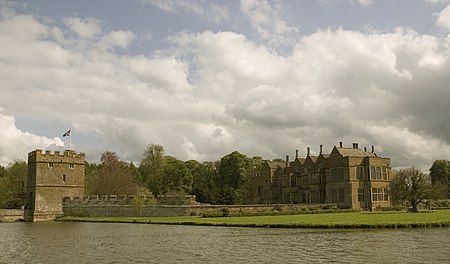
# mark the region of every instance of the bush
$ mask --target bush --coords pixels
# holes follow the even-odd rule
[[[222,207],[222,216],[225,217],[229,216],[230,212],[230,209],[228,207],[224,207],[223,209]]]

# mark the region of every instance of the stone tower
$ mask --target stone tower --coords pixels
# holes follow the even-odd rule
[[[84,188],[85,176],[84,172],[85,166],[85,154],[69,150],[62,152],[57,151],[53,152],[38,149],[28,154],[27,189],[24,216],[25,221],[30,221],[51,220],[62,214],[62,198],[66,196],[84,196]]]

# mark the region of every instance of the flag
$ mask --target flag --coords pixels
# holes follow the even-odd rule
[[[70,136],[71,130],[69,129],[68,131],[64,133],[62,137]]]

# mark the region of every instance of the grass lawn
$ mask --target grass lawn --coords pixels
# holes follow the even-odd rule
[[[413,227],[450,227],[450,210],[440,210],[420,213],[388,212],[373,213],[367,212],[335,213],[268,216],[232,217],[203,218],[199,216],[161,217],[62,217],[57,221],[97,222],[143,223],[156,224],[206,225],[213,226],[230,226],[253,227],[269,227],[292,228],[390,228]]]

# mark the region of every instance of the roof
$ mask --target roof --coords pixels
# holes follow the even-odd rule
[[[286,163],[284,162],[275,162],[268,160],[264,161],[266,162],[269,167],[269,168],[274,169],[275,169],[279,167],[283,168],[286,167]]]
[[[375,157],[378,156],[374,153],[370,152],[366,152],[358,148],[344,148],[336,147],[337,150],[340,155],[344,157],[348,156],[351,157],[362,157],[373,156]]]

